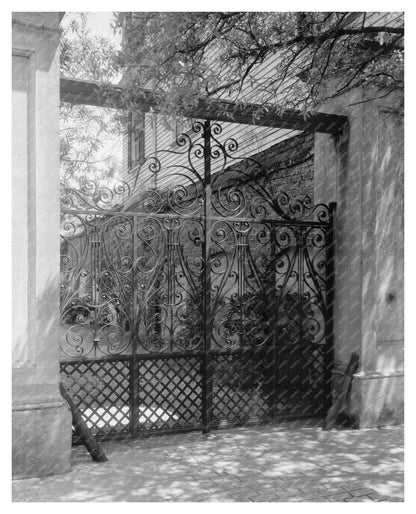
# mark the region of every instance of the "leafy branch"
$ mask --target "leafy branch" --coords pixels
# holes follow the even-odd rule
[[[404,21],[402,13],[345,13],[241,12],[231,13],[197,12],[179,13],[160,12],[156,13],[117,13],[117,25],[123,27],[124,45],[116,60],[120,69],[129,70],[125,78],[125,85],[135,94],[144,88],[152,88],[159,100],[161,109],[170,114],[177,114],[186,105],[195,103],[203,97],[228,98],[238,103],[253,99],[258,103],[265,103],[282,108],[305,106],[312,108],[355,87],[365,86],[370,91],[375,88],[374,97],[380,97],[379,88],[402,92],[403,88]]]

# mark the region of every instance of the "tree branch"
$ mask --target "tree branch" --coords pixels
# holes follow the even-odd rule
[[[246,54],[247,57],[255,55],[259,50],[270,52],[289,47],[299,43],[310,43],[321,44],[330,39],[348,35],[359,35],[385,33],[404,35],[404,27],[374,26],[373,27],[347,28],[340,28],[336,27],[318,35],[305,36],[304,34],[296,36],[288,41],[283,41],[268,45],[261,45],[255,48],[247,49]],[[231,54],[230,58],[238,58],[240,54]]]

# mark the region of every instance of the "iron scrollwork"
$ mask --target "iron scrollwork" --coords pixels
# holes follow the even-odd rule
[[[64,354],[71,357],[77,357],[120,354],[126,351],[130,344],[130,332],[132,321],[132,308],[131,304],[132,282],[131,276],[133,260],[131,252],[130,237],[132,227],[130,218],[123,216],[108,217],[103,216],[75,214],[62,215],[61,248],[61,349]]]
[[[324,357],[328,330],[328,277],[331,213],[327,205],[314,205],[310,197],[294,198],[274,185],[270,171],[259,158],[242,155],[238,142],[233,137],[226,137],[220,124],[195,122],[189,132],[179,135],[174,147],[150,155],[130,178],[106,188],[89,182],[78,189],[67,189],[62,197],[61,262],[61,350],[64,357],[80,362],[117,356],[124,359],[134,354],[139,358],[135,371],[150,390],[139,389],[139,415],[128,415],[129,406],[123,405],[123,416],[147,428],[154,422],[159,429],[178,427],[178,413],[159,414],[154,404],[164,394],[172,411],[178,401],[169,388],[171,379],[179,396],[181,384],[186,384],[186,396],[194,392],[199,399],[186,407],[186,415],[196,423],[203,417],[193,411],[208,408],[201,398],[212,401],[213,422],[220,423],[228,416],[232,422],[274,416],[277,411],[296,412],[312,401],[308,395],[323,378]],[[210,371],[201,355],[208,353],[213,357]]]

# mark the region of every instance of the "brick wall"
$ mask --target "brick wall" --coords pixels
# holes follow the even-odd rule
[[[314,157],[313,144],[314,146],[314,134],[301,134],[279,143],[252,157],[264,167],[268,171],[267,180],[269,180],[273,193],[284,192],[292,199],[302,198],[308,195],[313,202],[313,179]],[[238,168],[237,164],[229,169]]]

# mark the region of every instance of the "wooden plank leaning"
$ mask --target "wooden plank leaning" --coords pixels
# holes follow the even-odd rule
[[[351,356],[349,363],[345,372],[343,380],[332,405],[329,410],[322,430],[331,430],[335,424],[337,418],[340,413],[349,392],[353,377],[354,373],[358,370],[359,358],[358,354],[354,352]]]
[[[108,460],[105,454],[84,420],[80,411],[75,404],[64,386],[61,382],[59,385],[61,394],[62,396],[68,403],[72,413],[72,421],[74,429],[89,452],[92,458],[96,462],[104,462]]]

